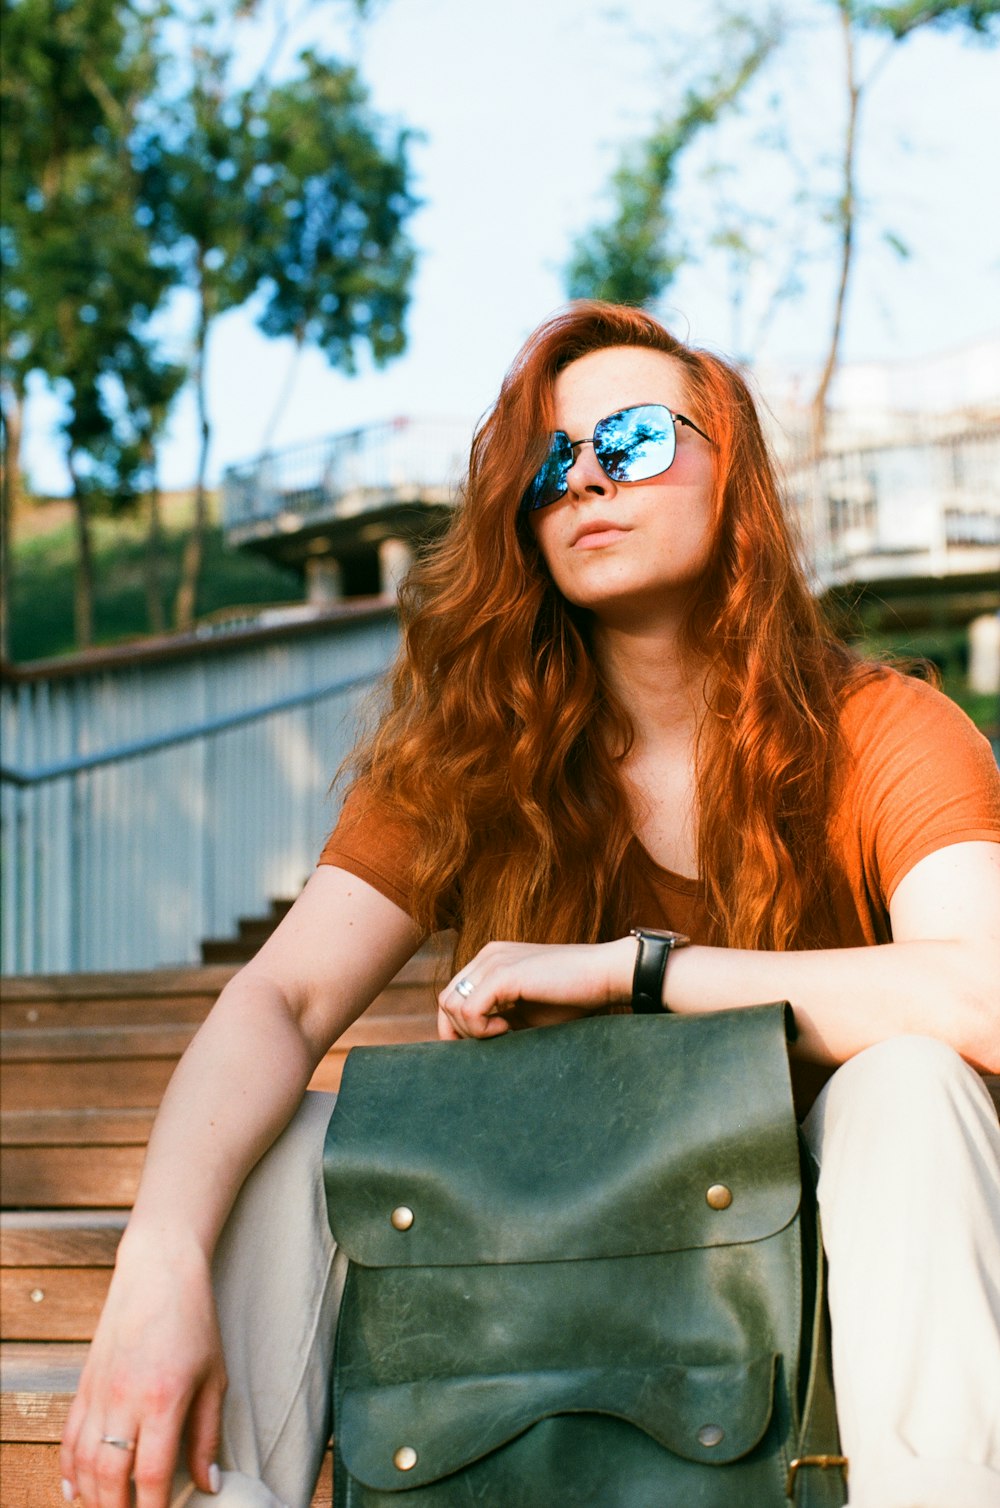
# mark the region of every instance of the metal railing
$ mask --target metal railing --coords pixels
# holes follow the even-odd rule
[[[835,428],[819,463],[792,459],[787,465],[792,503],[799,513],[807,553],[819,589],[849,582],[968,575],[996,578],[1000,568],[1000,414],[926,416],[923,420],[883,417],[881,426],[867,434]]]
[[[385,611],[304,634],[275,633],[245,646],[212,640],[176,660],[152,663],[137,654],[135,662],[4,684],[0,701],[5,765],[0,793],[3,859],[0,881],[0,970],[6,974],[157,967],[197,962],[202,938],[232,935],[240,915],[263,913],[270,897],[296,894],[312,869],[336,811],[326,798],[329,782],[354,742],[361,704],[396,645],[395,617]]]
[[[287,448],[226,471],[222,484],[222,519],[227,533],[234,536],[268,521],[279,531],[309,519],[349,517],[383,505],[387,497],[402,501],[427,499],[444,502],[453,498],[467,462],[473,424],[467,421],[396,419],[345,432],[316,442]]]

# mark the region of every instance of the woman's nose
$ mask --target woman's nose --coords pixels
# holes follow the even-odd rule
[[[588,495],[606,497],[614,496],[616,485],[603,469],[597,459],[592,441],[581,441],[575,452],[575,459],[566,476],[567,491],[577,497],[583,497]]]

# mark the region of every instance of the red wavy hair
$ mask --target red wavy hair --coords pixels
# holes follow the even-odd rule
[[[715,520],[710,562],[691,605],[684,631],[687,646],[710,666],[708,702],[697,751],[698,855],[715,942],[730,946],[777,949],[814,944],[822,936],[828,804],[838,758],[838,707],[846,686],[873,672],[828,636],[802,572],[751,392],[739,372],[716,355],[681,343],[647,312],[589,300],[573,304],[541,325],[528,339],[474,438],[463,496],[447,534],[413,569],[401,593],[402,642],[380,724],[349,762],[359,781],[411,820],[418,841],[414,875],[418,920],[432,931],[445,907],[456,912],[458,963],[489,940],[598,941],[621,935],[640,919],[635,900],[642,859],[620,765],[634,738],[629,716],[602,677],[588,646],[588,617],[555,590],[518,502],[547,450],[556,375],[574,360],[600,348],[636,346],[665,352],[685,368],[687,411],[715,443]]]

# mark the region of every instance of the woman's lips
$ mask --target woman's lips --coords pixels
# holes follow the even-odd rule
[[[594,521],[576,534],[571,547],[575,549],[590,549],[599,548],[615,542],[629,531],[622,526],[602,521]]]

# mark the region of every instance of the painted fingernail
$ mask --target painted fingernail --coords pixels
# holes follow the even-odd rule
[[[208,1474],[210,1490],[213,1494],[218,1494],[221,1488],[221,1473],[219,1467],[215,1462],[209,1466]]]
[[[68,1503],[72,1503],[75,1497],[75,1491],[73,1483],[69,1479],[63,1478],[61,1481],[61,1489],[64,1500]]]

